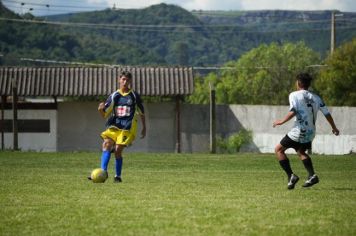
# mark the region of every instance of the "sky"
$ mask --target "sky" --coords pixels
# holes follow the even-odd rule
[[[128,9],[144,8],[153,5],[161,3],[172,4],[177,5],[187,10],[227,10],[225,11],[234,10],[339,10],[345,12],[356,12],[356,0],[169,0],[165,1],[159,0],[1,0],[6,7],[20,14],[24,14],[28,12],[38,16],[43,15],[63,14],[73,12],[88,11],[101,10],[114,7]]]

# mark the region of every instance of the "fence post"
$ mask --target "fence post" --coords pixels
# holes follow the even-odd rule
[[[216,153],[216,111],[215,94],[215,90],[214,85],[210,84],[209,83],[210,87],[210,153]]]
[[[180,99],[180,95],[176,96],[176,109],[175,107],[176,115],[176,153],[181,153],[181,122]]]
[[[13,105],[13,150],[18,150],[18,123],[17,106],[18,99],[17,92],[17,82],[15,78],[13,78],[12,81],[12,93],[13,97],[12,101]]]
[[[1,149],[4,150],[5,148],[4,134],[5,130],[4,113],[6,100],[6,96],[2,95],[4,96],[1,96],[1,126],[0,124],[1,128]]]

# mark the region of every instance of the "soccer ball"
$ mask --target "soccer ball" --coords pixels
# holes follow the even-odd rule
[[[96,168],[98,169],[94,169],[91,173],[91,178],[94,183],[104,183],[108,177],[108,175],[107,171],[104,170],[100,168]]]

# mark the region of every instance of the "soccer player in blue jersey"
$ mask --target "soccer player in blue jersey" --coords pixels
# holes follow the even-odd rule
[[[310,187],[319,182],[319,177],[315,174],[312,162],[310,156],[305,152],[309,149],[311,149],[311,144],[315,136],[316,127],[315,126],[318,111],[320,110],[326,118],[332,129],[333,134],[339,135],[339,131],[334,122],[333,118],[321,98],[308,90],[312,80],[312,77],[307,73],[301,73],[296,76],[297,82],[297,91],[292,92],[289,96],[290,109],[286,116],[280,120],[276,120],[273,124],[274,127],[284,124],[295,116],[294,126],[280,142],[275,148],[275,152],[281,166],[288,176],[288,189],[294,189],[295,185],[299,179],[297,175],[293,173],[289,160],[284,152],[289,148],[294,148],[304,165],[304,166],[308,173],[308,177],[303,186],[304,187]]]
[[[142,125],[141,138],[144,138],[146,134],[146,127],[143,103],[138,93],[137,93],[130,88],[132,80],[132,73],[124,71],[120,76],[119,81],[119,89],[111,94],[107,99],[105,103],[103,102],[99,104],[98,109],[99,112],[103,118],[107,118],[106,129],[101,135],[103,142],[102,146],[101,167],[103,170],[107,171],[112,149],[114,150],[115,156],[115,169],[116,173],[114,178],[114,182],[122,182],[121,176],[123,160],[123,155],[122,155],[124,148],[131,144],[135,139],[137,128],[137,115],[140,116]],[[92,179],[89,176],[88,179]]]

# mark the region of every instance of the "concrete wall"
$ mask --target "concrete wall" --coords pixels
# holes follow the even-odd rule
[[[97,110],[98,103],[88,102],[65,102],[59,104],[58,109],[58,133],[58,151],[68,151],[77,150],[75,151],[87,150],[96,151],[101,150],[102,139],[100,138],[100,134],[105,128],[105,121],[99,114]],[[174,104],[168,103],[162,104],[145,104],[146,114],[147,137],[143,139],[140,139],[141,125],[141,121],[138,122],[139,125],[136,139],[133,145],[126,149],[126,151],[143,152],[174,152],[175,148],[175,119]]]
[[[244,129],[252,130],[253,134],[253,143],[241,150],[246,151],[269,153],[273,153],[275,145],[281,140],[294,124],[292,120],[281,126],[274,128],[271,126],[275,120],[283,118],[287,114],[289,107],[287,106],[242,105],[227,105],[217,106],[217,133],[223,137],[227,137],[243,128]],[[317,125],[317,134],[313,144],[313,152],[323,154],[347,154],[352,152],[356,152],[356,122],[351,121],[356,115],[356,107],[332,107],[329,108],[338,127],[340,129],[341,135],[337,137],[332,134],[330,126],[320,111],[318,114]],[[182,139],[184,152],[207,152],[209,149],[209,107],[198,105],[185,105],[183,112],[184,121]],[[289,154],[295,152],[292,149],[287,151]]]
[[[64,102],[58,104],[58,125],[59,129],[57,134],[58,142],[57,151],[70,151],[97,150],[101,150],[100,146],[101,146],[102,141],[99,136],[105,127],[104,125],[105,123],[100,116],[97,110],[97,103],[87,102]]]
[[[234,115],[244,128],[253,130],[254,137],[253,140],[255,145],[261,153],[270,153],[274,152],[274,147],[287,132],[289,131],[293,124],[293,119],[280,127],[272,128],[273,121],[284,117],[288,111],[289,106],[250,106],[230,105],[229,107]],[[356,152],[356,122],[352,122],[353,117],[356,115],[356,107],[329,107],[330,111],[334,119],[336,124],[342,134],[336,137],[332,133],[331,128],[321,112],[318,113],[317,126],[317,135],[313,142],[313,152],[327,154],[347,154],[351,152]],[[293,153],[293,150],[288,151]]]
[[[104,129],[105,122],[97,112],[97,102],[64,102],[58,104],[58,110],[23,110],[19,111],[19,119],[32,118],[51,118],[51,132],[43,134],[19,133],[19,145],[22,150],[61,151],[79,151],[83,150],[100,151],[102,141],[99,135]],[[244,151],[250,151],[266,153],[274,153],[274,147],[293,125],[292,120],[282,126],[272,128],[273,121],[284,117],[288,111],[288,106],[218,105],[217,110],[217,132],[220,136],[227,137],[243,128],[253,130],[253,143],[243,148]],[[176,142],[176,126],[175,103],[155,104],[145,104],[147,127],[147,135],[145,139],[139,139],[139,133],[141,129],[139,121],[138,136],[133,144],[125,152],[175,152]],[[341,133],[338,137],[334,136],[326,120],[320,112],[317,122],[317,135],[313,143],[313,149],[314,153],[335,154],[345,154],[356,151],[356,124],[353,120],[356,115],[356,107],[331,107],[330,110]],[[209,105],[195,105],[183,104],[181,108],[181,150],[186,153],[209,152]],[[12,142],[12,133],[5,133],[6,148],[11,148]],[[5,118],[11,118],[11,110],[5,110]]]
[[[18,119],[29,120],[34,120],[38,119],[43,120],[50,120],[50,133],[18,133],[18,146],[21,150],[32,151],[45,151],[52,152],[57,150],[57,110],[18,110]],[[4,133],[4,143],[6,149],[12,149],[13,145],[13,133]],[[4,117],[5,119],[12,120],[13,116],[12,110],[5,110]],[[1,143],[1,136],[0,141]]]

